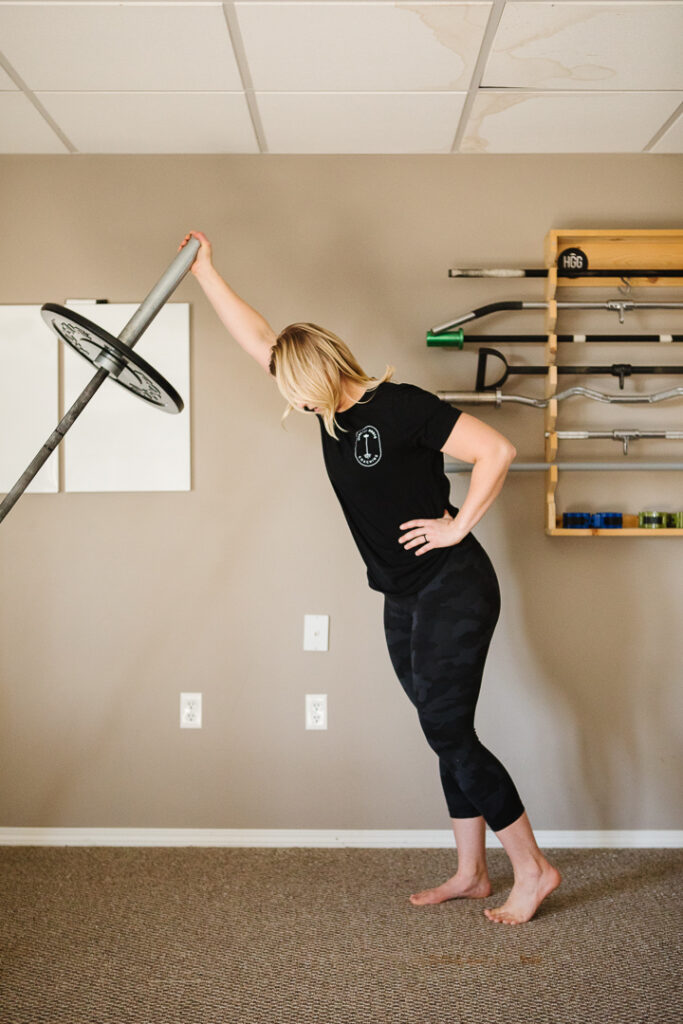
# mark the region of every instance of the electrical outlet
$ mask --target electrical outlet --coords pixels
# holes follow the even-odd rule
[[[327,730],[327,694],[305,694],[305,729]]]
[[[202,728],[202,693],[198,692],[180,692],[180,728]]]

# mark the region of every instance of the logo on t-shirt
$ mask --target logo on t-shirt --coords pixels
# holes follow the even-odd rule
[[[374,426],[366,426],[356,432],[355,453],[355,457],[358,463],[363,466],[370,467],[378,463],[381,458],[381,444],[379,432]]]

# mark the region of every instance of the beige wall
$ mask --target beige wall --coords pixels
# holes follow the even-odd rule
[[[0,824],[6,826],[309,828],[440,828],[448,825],[436,760],[391,669],[382,628],[382,596],[366,587],[365,571],[324,471],[316,421],[294,413],[279,427],[284,401],[260,368],[227,335],[193,278],[187,278],[174,299],[191,302],[193,487],[191,494],[26,495],[0,529]],[[213,239],[216,267],[277,329],[298,318],[318,321],[344,336],[371,375],[395,364],[396,377],[432,390],[474,387],[475,350],[441,352],[425,348],[424,329],[485,301],[543,294],[543,282],[448,281],[451,265],[540,265],[545,233],[552,227],[680,227],[680,157],[644,156],[206,157],[5,157],[0,162],[3,215],[0,303],[37,303],[89,296],[138,302],[165,268],[186,230],[200,228]],[[477,719],[478,734],[509,767],[536,828],[680,828],[677,700],[681,691],[682,540],[548,538],[543,531],[543,474],[510,474],[500,497],[474,530],[494,561],[503,593],[502,615],[491,647]],[[683,508],[682,473],[563,476],[559,508]],[[624,409],[573,399],[561,405],[562,426],[681,426],[681,403]],[[543,411],[510,404],[474,412],[513,440],[522,460],[542,458]],[[563,346],[563,360],[657,362],[655,346],[594,346],[579,355]],[[303,614],[330,614],[330,651],[326,654],[302,652]],[[202,690],[206,723],[200,732],[178,728],[178,691]],[[306,732],[302,726],[305,692],[329,694],[330,731]],[[542,330],[542,315],[509,315],[480,322],[480,332]],[[614,442],[575,442],[566,448],[568,458],[621,458]],[[683,456],[679,441],[633,443],[631,458]],[[612,331],[617,317],[603,313],[566,317],[564,327]],[[680,313],[630,319],[629,329],[682,330]],[[679,377],[627,380],[627,390],[647,391],[682,383]],[[541,382],[517,377],[507,389],[541,396]],[[543,361],[540,346],[506,350],[529,363]],[[453,501],[461,505],[469,477],[453,476]],[[589,380],[603,390],[617,390],[613,377]],[[676,347],[661,358],[683,363]],[[88,430],[87,410],[74,430]]]

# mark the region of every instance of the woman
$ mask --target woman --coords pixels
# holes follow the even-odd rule
[[[194,235],[202,244],[191,269],[216,312],[235,340],[273,377],[289,406],[318,416],[326,470],[367,569],[369,586],[384,594],[384,625],[390,659],[401,684],[415,707],[427,741],[439,757],[440,774],[458,851],[458,872],[440,886],[411,895],[413,905],[433,904],[457,897],[482,898],[491,894],[485,851],[485,823],[495,832],[511,860],[514,873],[513,888],[503,906],[483,911],[491,921],[514,925],[531,919],[544,898],[560,884],[561,876],[539,850],[520,797],[505,767],[480,742],[474,730],[474,715],[487,652],[501,607],[497,576],[485,551],[470,531],[497,497],[516,449],[493,428],[414,385],[391,383],[392,366],[381,379],[367,377],[342,340],[314,324],[292,324],[276,336],[269,324],[230,288],[213,267],[210,241],[200,232],[189,233],[180,248]],[[467,496],[459,510],[450,504],[442,453],[474,464]]]

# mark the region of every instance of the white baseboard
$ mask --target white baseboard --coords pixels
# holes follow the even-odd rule
[[[450,830],[347,830],[307,829],[200,829],[142,828],[6,828],[0,828],[0,846],[91,846],[160,847],[192,846],[203,847],[347,847],[370,848],[454,848],[454,839]],[[683,848],[683,830],[537,830],[534,835],[540,848]],[[486,829],[486,847],[500,848],[501,844],[496,835]]]

